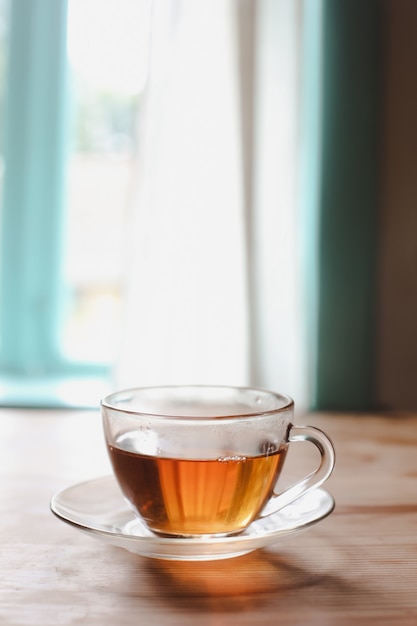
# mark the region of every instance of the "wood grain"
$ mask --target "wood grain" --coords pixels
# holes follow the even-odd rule
[[[20,411],[3,409],[1,413],[0,570],[0,624],[7,626],[129,625],[150,623],[160,626],[200,624],[204,626],[244,626],[252,624],[321,625],[348,624],[417,625],[417,416],[323,415],[305,415],[302,421],[321,427],[330,434],[336,446],[337,466],[326,486],[336,498],[336,509],[330,517],[302,534],[295,535],[267,550],[260,550],[235,559],[205,563],[170,562],[143,558],[93,540],[59,521],[49,512],[49,499],[55,491],[75,482],[108,473],[110,469],[104,446],[99,415],[95,412]],[[295,446],[291,462],[295,468],[311,461],[304,444]]]

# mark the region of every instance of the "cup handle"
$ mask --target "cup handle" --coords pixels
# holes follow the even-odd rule
[[[291,503],[309,491],[322,485],[329,477],[333,470],[335,462],[335,453],[333,445],[328,436],[318,428],[310,426],[298,426],[290,425],[289,432],[288,442],[302,442],[307,441],[312,443],[318,448],[321,455],[321,461],[317,469],[281,493],[273,495],[259,516],[261,518],[265,517],[274,513]]]

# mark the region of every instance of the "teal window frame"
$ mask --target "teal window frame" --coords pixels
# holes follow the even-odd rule
[[[60,343],[60,330],[63,320],[65,293],[63,272],[66,201],[66,173],[69,142],[69,72],[67,56],[67,0],[12,0],[9,4],[9,30],[5,95],[5,115],[3,141],[4,170],[1,220],[0,313],[0,404],[8,406],[96,406],[106,385],[110,369],[107,365],[71,361],[64,356]]]

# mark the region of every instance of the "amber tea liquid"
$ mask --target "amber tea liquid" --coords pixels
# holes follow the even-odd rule
[[[231,534],[241,531],[252,521],[270,498],[285,458],[286,449],[275,450],[256,456],[224,456],[218,459],[197,460],[168,458],[147,455],[125,449],[130,447],[124,438],[123,447],[109,446],[109,454],[114,470],[124,494],[152,529],[158,533],[172,535]]]

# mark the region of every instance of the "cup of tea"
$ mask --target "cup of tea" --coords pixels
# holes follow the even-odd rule
[[[135,512],[155,534],[166,536],[192,537],[233,535],[241,532],[254,520],[277,511],[308,491],[321,485],[330,475],[334,466],[334,448],[327,435],[315,427],[294,425],[294,402],[287,396],[263,389],[239,387],[193,385],[139,388],[119,391],[107,396],[101,404],[105,440],[115,477],[125,497]],[[281,493],[279,479],[290,443],[312,442],[320,452],[321,461],[317,469]]]

